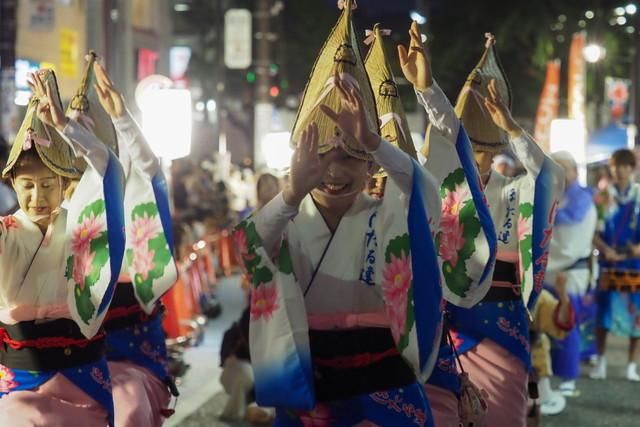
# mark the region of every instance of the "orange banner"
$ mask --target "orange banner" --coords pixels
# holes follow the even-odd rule
[[[557,118],[558,114],[559,102],[560,72],[561,61],[556,59],[552,61],[547,61],[546,76],[544,86],[542,91],[536,116],[535,127],[535,139],[547,153],[550,149],[550,133],[551,121]]]
[[[569,54],[568,75],[568,112],[569,118],[579,120],[585,122],[586,109],[585,104],[585,61],[583,55],[583,50],[585,46],[585,33],[575,33],[573,36]]]

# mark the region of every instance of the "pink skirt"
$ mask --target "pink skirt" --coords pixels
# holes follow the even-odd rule
[[[108,425],[108,414],[101,405],[61,374],[57,374],[48,381],[36,389],[27,391],[14,391],[0,398],[0,426],[23,427],[45,426],[52,427],[85,426],[103,427]]]
[[[431,409],[435,427],[459,427],[460,419],[458,409],[458,399],[456,395],[449,390],[429,384],[425,384],[425,391]]]
[[[115,411],[115,427],[130,427],[147,426],[152,427],[161,426],[165,419],[161,412],[168,407],[170,400],[170,394],[166,385],[147,369],[127,361],[108,362],[112,385],[112,389]]]
[[[527,389],[528,374],[520,360],[490,339],[485,339],[473,349],[460,356],[463,368],[469,373],[469,378],[474,384],[488,393],[488,412],[484,425],[476,427],[526,427],[526,421],[528,394]]]

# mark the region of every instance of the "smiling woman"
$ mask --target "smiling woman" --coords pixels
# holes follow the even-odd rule
[[[20,209],[25,212],[31,221],[37,224],[44,234],[51,220],[51,215],[58,211],[63,198],[63,193],[66,186],[66,180],[60,176],[55,174],[44,165],[38,156],[34,147],[21,155],[12,172],[12,185],[16,193]]]

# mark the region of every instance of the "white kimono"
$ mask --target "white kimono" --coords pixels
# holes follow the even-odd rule
[[[535,285],[542,285],[539,278],[534,281],[532,268],[531,239],[524,241],[532,234],[533,198],[537,179],[544,165],[550,177],[548,192],[553,205],[557,205],[563,190],[564,173],[560,166],[547,157],[530,135],[524,133],[519,137],[510,141],[512,150],[525,167],[527,174],[511,178],[505,177],[493,170],[484,190],[494,224],[497,237],[498,250],[497,259],[518,264],[523,287],[523,296],[526,304]],[[455,143],[460,127],[460,121],[451,108],[447,99],[435,83],[432,87],[419,96],[429,115],[432,124],[447,141]],[[447,145],[431,142],[430,147],[430,154],[425,166],[437,176],[438,159],[442,157],[439,150]],[[556,208],[551,206],[546,216],[553,215]],[[550,226],[552,219],[546,223]],[[525,245],[520,245],[521,240]]]
[[[593,250],[593,237],[595,233],[597,224],[597,211],[594,203],[592,203],[581,221],[575,223],[561,224],[556,223],[550,245],[549,260],[545,282],[553,286],[558,272],[565,272],[567,281],[566,288],[569,294],[584,296],[588,289],[590,272],[587,265],[583,265],[578,268],[570,268],[580,260],[591,258]],[[565,197],[560,206],[560,210],[566,207],[567,200]]]
[[[70,120],[61,134],[77,155],[82,155],[89,164],[69,203],[63,203],[46,239],[38,227],[20,210],[11,216],[3,217],[0,224],[0,321],[7,324],[15,324],[22,321],[70,318],[76,322],[85,336],[91,337],[97,332],[106,310],[99,310],[112,278],[118,272],[112,271],[107,239],[109,234],[122,235],[121,230],[108,230],[102,188],[96,191],[96,186],[102,185],[110,161],[108,150],[99,140],[74,120]],[[118,166],[113,166],[116,182],[121,173]],[[116,200],[122,188],[112,188]],[[91,274],[95,280],[90,283],[86,281]]]
[[[285,204],[281,193],[251,218],[238,225],[234,238],[253,282],[251,310],[250,342],[258,402],[263,405],[311,409],[315,403],[309,345],[309,329],[340,330],[368,327],[389,328],[399,351],[417,375],[424,378],[429,375],[436,358],[441,334],[442,297],[439,266],[430,228],[437,229],[440,215],[440,199],[434,178],[404,153],[384,140],[373,155],[375,161],[387,171],[389,177],[383,200],[377,200],[361,192],[343,218],[332,236],[310,195],[305,198],[298,210]]]

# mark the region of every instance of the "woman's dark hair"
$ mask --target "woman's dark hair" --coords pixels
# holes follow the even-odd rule
[[[262,185],[264,185],[265,181],[270,180],[274,181],[279,187],[279,179],[274,175],[270,173],[264,173],[259,176],[259,177],[256,182],[256,191],[259,192]]]
[[[636,158],[634,152],[630,150],[626,149],[621,149],[615,151],[612,155],[610,162],[611,163],[616,166],[631,166],[634,170],[636,167]]]

